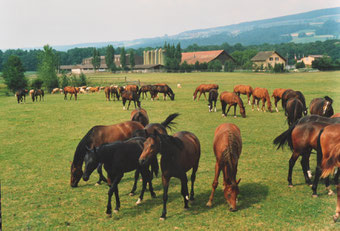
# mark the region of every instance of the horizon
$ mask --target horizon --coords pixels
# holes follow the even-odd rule
[[[276,0],[272,1],[274,8],[261,9],[250,14],[247,10],[251,10],[254,2],[247,0],[241,0],[234,6],[230,6],[228,14],[218,15],[222,7],[211,9],[211,5],[219,2],[221,6],[228,4],[221,0],[214,0],[209,2],[192,0],[178,1],[160,1],[159,5],[151,4],[157,0],[129,0],[125,3],[119,3],[118,8],[127,7],[132,14],[126,14],[124,10],[122,19],[120,12],[114,12],[105,17],[110,7],[101,10],[99,16],[91,21],[92,17],[84,17],[87,12],[91,13],[96,12],[96,6],[89,7],[88,1],[81,1],[83,5],[74,5],[78,0],[68,3],[72,7],[58,11],[58,9],[65,6],[65,0],[61,0],[57,4],[51,0],[45,1],[33,0],[35,4],[28,5],[25,0],[16,0],[0,4],[0,8],[7,9],[5,13],[0,15],[0,21],[11,21],[2,27],[3,34],[0,38],[0,49],[4,51],[11,49],[40,49],[47,44],[53,47],[58,46],[72,46],[90,43],[122,42],[159,37],[176,35],[183,32],[201,30],[269,19],[331,8],[340,7],[340,1],[328,0],[322,2],[315,0],[302,0],[297,3],[293,0],[288,0],[284,4]],[[110,26],[117,29],[108,30],[106,20],[112,15],[116,15],[117,21],[109,21]],[[114,1],[99,0],[97,4],[104,3],[114,5]],[[189,5],[195,10],[189,11],[182,8]],[[180,12],[173,17],[171,9],[175,9]],[[168,6],[169,12],[157,11],[157,9],[165,10]],[[123,5],[131,2],[136,5],[130,6]],[[17,12],[18,17],[13,18],[13,12]],[[238,7],[247,3],[248,8]],[[202,9],[205,9],[205,15],[201,16]],[[200,20],[194,20],[198,13]],[[135,18],[141,19],[137,25]],[[177,20],[181,21],[179,25],[175,24]],[[75,6],[80,10],[74,12]],[[131,22],[129,15],[134,16]],[[54,14],[60,16],[55,19]],[[25,24],[20,23],[25,19]],[[150,16],[150,10],[154,14]],[[72,17],[78,19],[72,21]],[[78,16],[80,11],[82,17]],[[94,24],[99,27],[90,26]],[[25,15],[29,11],[29,16]],[[119,21],[124,21],[120,25]],[[18,5],[19,1],[23,4]],[[260,3],[266,1],[260,0]],[[151,9],[147,7],[152,5]]]

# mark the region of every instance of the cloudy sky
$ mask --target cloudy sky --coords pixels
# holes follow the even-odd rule
[[[45,44],[56,45],[67,45],[80,43],[114,41],[128,40],[176,34],[188,30],[220,26],[299,13],[313,10],[340,6],[340,0],[232,0],[114,0],[0,0],[0,49],[37,47],[41,47]]]

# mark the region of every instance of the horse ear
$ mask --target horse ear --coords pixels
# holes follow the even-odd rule
[[[241,178],[236,182],[237,186],[240,182],[241,180]]]

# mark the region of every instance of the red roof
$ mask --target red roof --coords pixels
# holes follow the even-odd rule
[[[216,50],[212,51],[208,51],[192,52],[188,52],[182,53],[182,57],[181,62],[182,64],[185,60],[188,64],[194,64],[198,61],[200,63],[204,63],[204,62],[208,63],[211,61],[215,59],[225,51],[223,50]]]

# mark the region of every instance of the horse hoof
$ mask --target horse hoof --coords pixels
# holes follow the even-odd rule
[[[132,191],[131,193],[130,191],[129,196],[134,196],[135,195]]]
[[[334,195],[334,192],[330,189],[328,193],[328,196],[330,196]]]
[[[154,193],[152,194],[151,195],[152,198],[156,198],[156,194]]]
[[[94,185],[96,186],[99,186],[100,184],[98,182]]]
[[[338,219],[340,214],[340,213],[335,213],[337,214],[333,215],[333,219],[335,223]]]
[[[293,188],[293,185],[291,184],[288,185],[289,188]]]
[[[210,202],[207,202],[206,206],[209,207],[213,206],[211,205],[213,204],[209,201]]]
[[[237,118],[237,116],[234,116],[234,118]]]
[[[116,214],[120,213],[119,212],[119,211],[115,209],[113,212]]]
[[[222,113],[222,117],[225,117],[224,113],[223,115]]]
[[[165,218],[161,217],[160,217],[159,221],[165,221]]]
[[[106,214],[107,218],[111,218],[112,216],[112,214]]]
[[[136,205],[138,205],[142,203],[142,201],[139,197],[136,203]]]
[[[313,194],[312,196],[313,198],[317,198],[319,196],[317,194]]]

